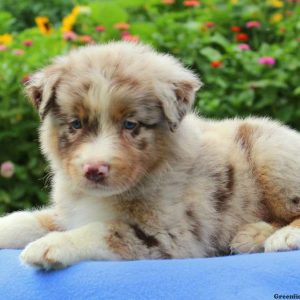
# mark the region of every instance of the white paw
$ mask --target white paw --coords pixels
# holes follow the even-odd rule
[[[300,228],[295,227],[291,226],[287,226],[283,228],[278,230],[265,241],[265,252],[285,251],[292,250],[300,249]]]
[[[231,250],[231,253],[243,253],[262,252],[264,249],[264,243],[267,238],[274,232],[274,228],[271,225],[264,222],[253,223],[244,225],[238,232],[232,241],[230,246]]]
[[[46,270],[63,268],[77,261],[76,256],[76,252],[72,243],[68,238],[66,234],[62,232],[53,232],[44,237],[37,240],[29,244],[22,252],[20,256],[21,261],[24,263],[37,268],[46,269]]]

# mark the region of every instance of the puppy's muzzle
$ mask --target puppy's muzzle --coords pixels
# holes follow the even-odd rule
[[[108,176],[110,167],[109,164],[105,163],[95,163],[93,164],[85,164],[83,168],[84,174],[85,177],[90,181],[96,183],[102,183],[107,176]]]

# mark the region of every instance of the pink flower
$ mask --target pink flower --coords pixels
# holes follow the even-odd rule
[[[243,44],[239,44],[238,43],[237,48],[244,51],[250,50],[250,46],[248,44],[242,43]]]
[[[131,35],[131,34],[127,32],[123,32],[122,36],[122,40],[125,41],[135,42],[139,42],[140,39],[139,36],[135,35]]]
[[[266,57],[268,56],[259,58],[259,63],[263,65],[273,65],[277,62],[276,61],[273,57]]]
[[[72,31],[67,31],[69,32],[64,32],[63,35],[64,40],[70,41],[75,40],[76,40],[77,36],[77,35],[76,33]]]
[[[261,27],[261,23],[258,21],[250,21],[246,23],[246,27],[249,28],[257,28]]]
[[[2,51],[6,51],[7,50],[7,46],[5,45],[0,45],[0,53]]]
[[[17,56],[21,56],[26,52],[22,49],[16,49],[12,52]]]
[[[237,26],[231,26],[231,31],[234,32],[241,32],[241,27]]]
[[[8,161],[7,161],[3,163],[2,163],[0,168],[0,172],[1,176],[6,177],[4,178],[9,178],[13,176],[14,172],[14,164],[12,162]]]
[[[101,32],[105,31],[106,27],[105,29],[105,26],[99,25],[95,27],[95,29],[97,32]]]
[[[24,42],[23,40],[23,45],[27,47],[28,47],[32,46],[33,42],[32,40],[25,40]]]

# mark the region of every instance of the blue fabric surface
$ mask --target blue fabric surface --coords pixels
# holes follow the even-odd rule
[[[64,270],[48,272],[34,270],[21,265],[18,258],[20,251],[16,250],[0,250],[0,299],[28,299],[32,300],[39,299],[58,299],[63,300],[72,299],[76,300],[81,299],[171,299],[229,299],[253,300],[274,299],[274,294],[300,294],[300,251],[276,253],[244,255],[214,258],[174,260],[163,260],[120,262],[84,262]]]

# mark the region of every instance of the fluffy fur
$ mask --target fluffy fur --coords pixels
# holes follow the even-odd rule
[[[140,44],[120,42],[82,48],[55,60],[53,64],[36,73],[32,78],[26,89],[41,117],[40,139],[42,150],[49,162],[53,173],[51,204],[47,209],[28,212],[17,212],[0,219],[0,248],[25,248],[21,255],[22,261],[36,267],[48,269],[65,267],[82,260],[94,260],[203,257],[219,255],[231,252],[235,253],[288,250],[300,247],[300,134],[271,120],[253,118],[228,120],[217,122],[197,117],[191,110],[195,94],[201,85],[198,78],[171,56],[159,54],[150,48]],[[102,178],[86,177],[86,167],[94,164],[105,164],[107,174]],[[134,128],[129,129],[124,125],[126,121],[133,122]],[[74,126],[74,120],[81,122],[81,126]]]

